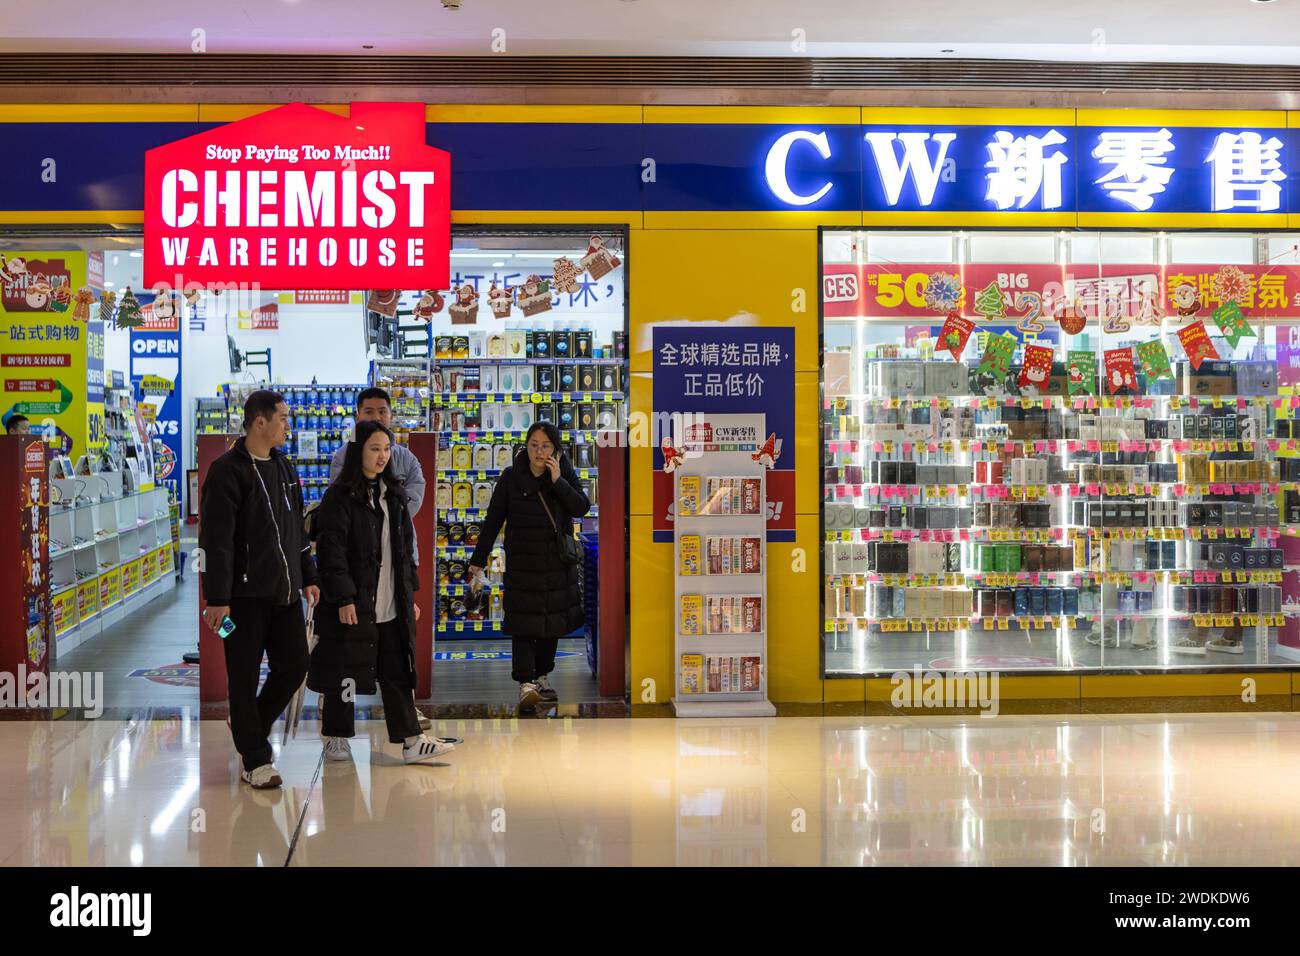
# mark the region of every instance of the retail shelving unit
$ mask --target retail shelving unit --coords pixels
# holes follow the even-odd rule
[[[767,699],[767,617],[770,609],[766,589],[766,468],[754,459],[765,433],[763,415],[732,415],[689,427],[677,447],[685,448],[685,457],[675,470],[674,546],[675,550],[675,711],[679,717],[773,716],[776,710]],[[727,428],[748,438],[737,441],[726,433]]]

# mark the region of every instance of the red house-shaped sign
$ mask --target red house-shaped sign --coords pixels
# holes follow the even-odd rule
[[[268,289],[441,289],[449,286],[450,216],[450,154],[425,143],[425,107],[418,103],[355,103],[347,117],[304,104],[289,104],[147,151],[145,163],[144,282],[147,287],[259,286]]]

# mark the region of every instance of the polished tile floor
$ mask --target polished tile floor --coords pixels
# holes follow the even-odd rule
[[[5,865],[760,865],[1171,864],[1241,866],[1300,864],[1300,717],[1291,714],[957,718],[785,717],[765,720],[523,719],[445,721],[441,730],[468,738],[442,766],[401,766],[379,723],[361,724],[352,764],[322,764],[316,725],[308,722],[287,745],[277,739],[284,791],[256,794],[240,784],[225,723],[192,719],[0,722],[0,861]]]

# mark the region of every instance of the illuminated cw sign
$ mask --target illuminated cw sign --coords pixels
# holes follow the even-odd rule
[[[910,127],[887,129],[868,127],[863,134],[862,192],[864,209],[936,210],[1180,212],[1281,211],[1285,204],[1283,154],[1291,131],[1066,127],[1012,128],[964,126],[949,130]],[[767,148],[763,174],[770,195],[786,207],[810,207],[828,198],[837,185],[831,177],[822,178],[817,188],[791,186],[792,150],[805,173],[813,150],[823,161],[832,159],[832,140],[825,129],[795,129],[783,133]]]

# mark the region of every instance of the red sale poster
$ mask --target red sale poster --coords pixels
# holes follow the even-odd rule
[[[1027,345],[1025,349],[1025,360],[1018,380],[1020,387],[1035,387],[1041,392],[1046,390],[1050,377],[1053,358],[1053,348],[1035,345]]]
[[[1132,389],[1136,387],[1136,375],[1131,347],[1106,350],[1104,354],[1104,363],[1107,385],[1109,392],[1114,394],[1124,389]]]

